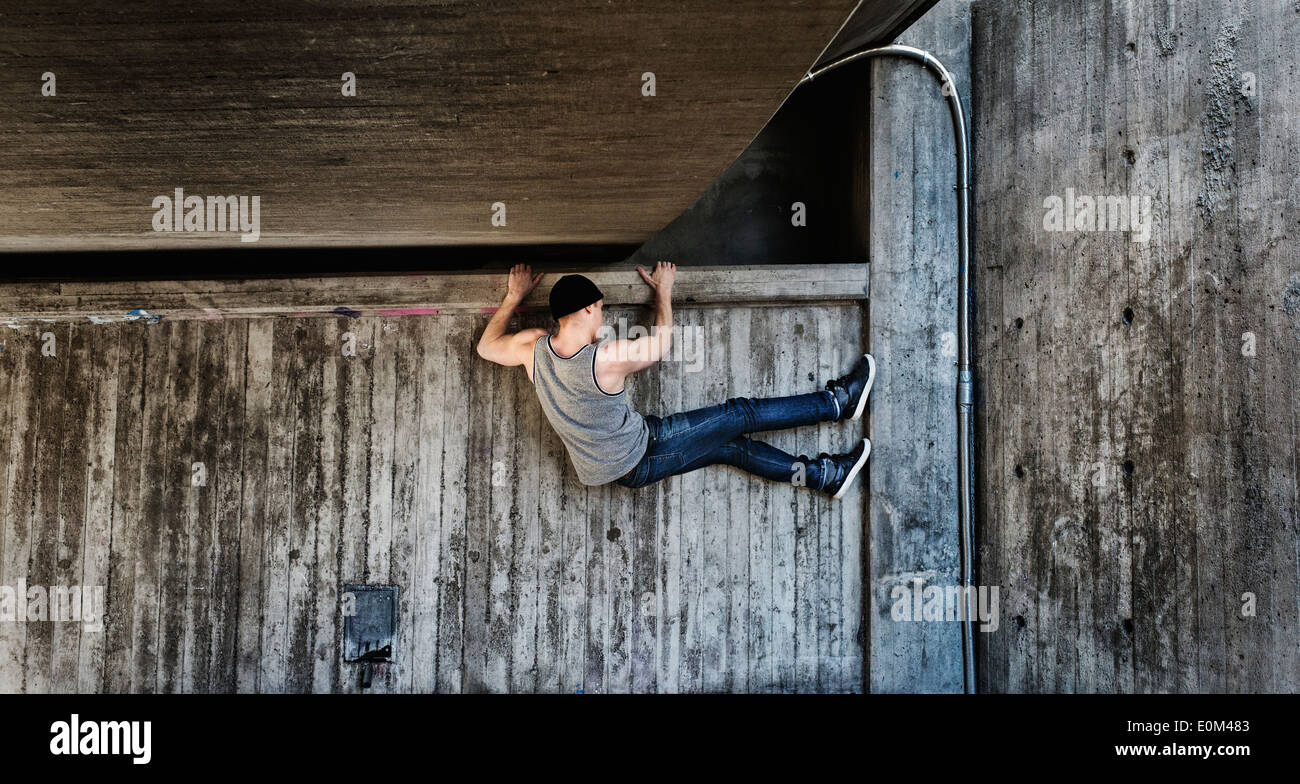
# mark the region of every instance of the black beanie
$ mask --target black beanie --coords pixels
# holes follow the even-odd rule
[[[555,283],[550,292],[549,301],[551,313],[556,320],[586,307],[602,299],[604,295],[591,280],[581,275],[574,274],[565,276]]]

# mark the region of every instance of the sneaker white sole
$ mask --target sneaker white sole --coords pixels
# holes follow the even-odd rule
[[[862,454],[852,467],[843,484],[839,489],[832,497],[834,499],[841,499],[848,490],[867,461],[871,451],[871,443],[869,439],[865,438],[863,440],[865,446]]]
[[[858,402],[854,414],[850,417],[850,421],[855,421],[859,419],[864,411],[874,380],[876,372],[876,367],[874,359],[871,354],[864,354],[869,366],[868,378]]]

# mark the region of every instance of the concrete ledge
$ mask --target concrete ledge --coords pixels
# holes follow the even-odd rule
[[[495,310],[507,285],[505,272],[486,273],[426,274],[232,280],[17,283],[0,285],[0,321],[16,327],[24,320],[90,320],[98,323],[140,319],[205,319],[235,317],[305,316],[422,315]],[[868,296],[868,264],[834,264],[703,267],[679,266],[674,301],[679,308],[725,303],[751,305],[862,300]],[[633,268],[605,268],[581,271],[605,292],[607,306],[651,305],[651,292]],[[545,309],[551,286],[564,272],[549,273],[524,303],[525,309]]]

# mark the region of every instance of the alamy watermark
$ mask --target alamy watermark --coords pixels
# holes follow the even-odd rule
[[[683,326],[674,324],[670,329],[672,341],[668,354],[660,358],[662,362],[683,362],[683,372],[697,372],[703,369],[705,357],[704,341],[706,336],[702,326]],[[648,328],[640,325],[629,325],[626,318],[619,318],[616,325],[607,324],[600,327],[597,334],[598,341],[602,343],[622,339],[630,342],[615,345],[620,354],[614,358],[620,361],[649,361],[651,356],[637,356],[641,349],[650,350],[649,342],[637,343],[638,339],[658,334],[659,327]]]
[[[152,206],[156,211],[152,220],[153,230],[159,232],[241,232],[240,242],[256,242],[260,236],[260,196],[246,196],[185,196],[183,188],[176,188],[173,196],[159,195],[153,199]]]
[[[995,632],[999,625],[999,586],[926,585],[926,576],[913,576],[910,580],[894,586],[890,591],[892,620],[903,622],[948,622],[972,620],[980,622],[979,631],[984,632]]]
[[[105,601],[104,586],[27,586],[25,579],[20,579],[15,586],[0,585],[0,622],[28,623],[33,622],[79,622],[85,624],[85,631],[97,632],[102,630]]]
[[[69,721],[57,721],[52,723],[50,728],[51,738],[49,746],[50,753],[55,756],[72,755],[120,755],[133,757],[132,764],[149,764],[152,758],[151,749],[151,721],[106,721],[84,720],[76,713],[70,715]]]
[[[1043,219],[1043,230],[1068,232],[1079,231],[1130,231],[1130,241],[1144,243],[1149,241],[1151,230],[1151,200],[1149,194],[1140,200],[1137,196],[1123,195],[1076,195],[1073,188],[1067,188],[1064,197],[1052,195],[1045,198],[1042,205],[1045,212]]]

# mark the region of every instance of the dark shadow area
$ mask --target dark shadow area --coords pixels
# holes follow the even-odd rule
[[[638,264],[647,264],[659,259],[694,265],[737,265],[857,262],[866,261],[865,250],[856,249],[854,223],[867,217],[853,215],[855,115],[851,101],[853,81],[867,79],[867,66],[853,64],[802,87],[791,96],[747,148],[688,210],[651,238],[629,258]],[[803,204],[805,225],[794,224],[795,203]]]

